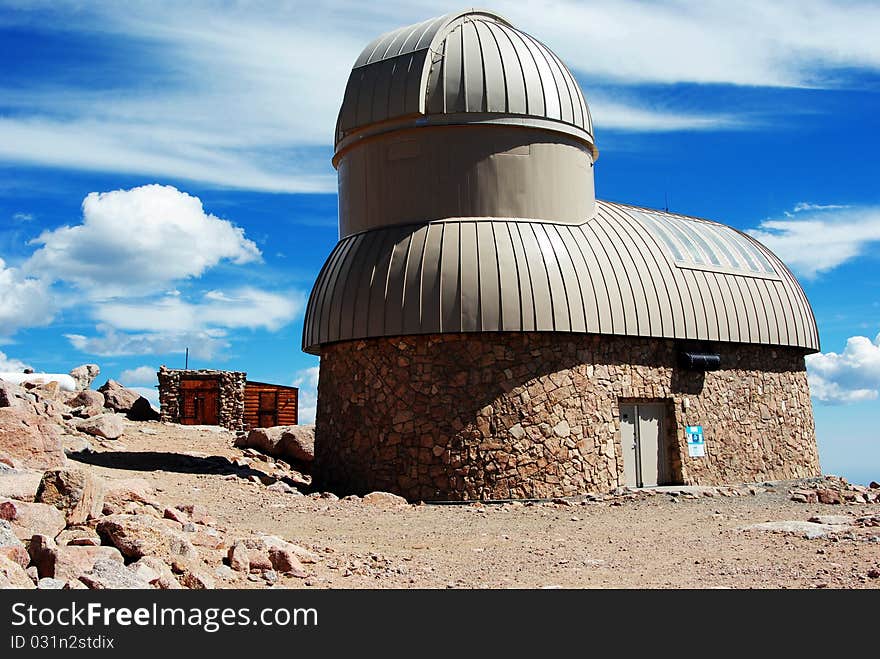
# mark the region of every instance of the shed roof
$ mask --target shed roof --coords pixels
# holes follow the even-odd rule
[[[581,90],[570,71],[552,51],[531,36],[515,28],[500,15],[487,11],[471,10],[447,15],[393,30],[379,37],[367,46],[356,61],[348,82],[337,123],[336,136],[337,152],[356,139],[395,127],[395,122],[429,124],[472,123],[490,122],[528,125],[571,134],[587,142],[596,157],[590,112]]]
[[[773,253],[751,237],[725,225],[701,219],[598,200],[596,216],[579,225],[506,218],[455,218],[415,225],[387,227],[349,236],[340,241],[327,261],[313,289],[306,311],[302,349],[318,354],[323,343],[372,337],[453,332],[542,331],[589,333],[793,346],[816,352],[820,345],[813,311],[795,277]]]

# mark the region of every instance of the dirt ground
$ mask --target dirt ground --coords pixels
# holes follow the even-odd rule
[[[358,500],[339,500],[271,491],[249,476],[273,469],[272,463],[244,456],[233,444],[233,434],[222,430],[157,423],[129,423],[122,439],[93,444],[96,452],[73,458],[88,463],[104,478],[143,477],[157,488],[156,498],[163,504],[201,503],[217,518],[217,527],[231,538],[256,532],[276,535],[318,551],[322,556],[309,579],[282,578],[274,587],[317,588],[878,588],[880,564],[880,527],[858,528],[811,540],[799,536],[742,530],[743,526],[767,521],[806,520],[815,514],[860,515],[880,512],[879,504],[822,505],[790,502],[787,484],[758,488],[758,494],[737,497],[703,496],[692,498],[662,494],[631,500],[561,504],[413,505],[386,509],[367,505]],[[263,583],[244,581],[217,584],[227,587],[264,587]]]

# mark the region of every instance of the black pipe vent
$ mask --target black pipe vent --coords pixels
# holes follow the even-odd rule
[[[687,369],[692,370],[705,371],[718,370],[721,364],[720,355],[711,353],[700,353],[684,351],[680,353],[680,361],[682,366]]]

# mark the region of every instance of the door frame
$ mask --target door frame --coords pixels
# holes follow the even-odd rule
[[[634,431],[636,487],[642,488],[645,480],[642,471],[642,445],[640,435],[639,406],[656,406],[660,411],[658,422],[657,486],[682,484],[680,448],[672,440],[672,431],[675,427],[675,417],[674,400],[670,398],[620,398],[617,402],[618,421],[621,422],[621,407],[632,407],[634,415],[633,426]],[[622,422],[618,429],[622,460],[627,460],[624,452]],[[620,485],[628,487],[625,483],[625,466],[619,472]]]
[[[178,385],[179,399],[179,422],[183,425],[203,425],[203,420],[199,418],[199,407],[198,402],[205,402],[201,399],[193,400],[193,416],[186,416],[186,398],[188,394],[197,397],[200,392],[210,391],[215,394],[216,408],[215,412],[216,424],[208,425],[220,425],[220,382],[219,378],[212,376],[182,376]],[[183,382],[200,382],[200,385],[185,387]]]

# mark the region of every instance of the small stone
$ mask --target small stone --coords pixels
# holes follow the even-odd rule
[[[37,589],[44,590],[57,590],[64,589],[68,583],[64,580],[47,577],[39,579],[37,583]]]
[[[278,578],[277,573],[273,570],[267,570],[262,573],[263,578],[268,584],[273,584],[277,582]]]
[[[184,572],[180,579],[181,583],[187,588],[195,590],[209,590],[215,588],[214,580],[207,574],[200,570],[193,570]]]
[[[250,562],[247,549],[243,543],[234,543],[229,549],[227,555],[229,565],[233,570],[245,572],[249,571]]]
[[[376,491],[365,495],[362,499],[363,504],[380,507],[396,507],[408,505],[408,502],[402,497],[391,493],[380,491]]]

